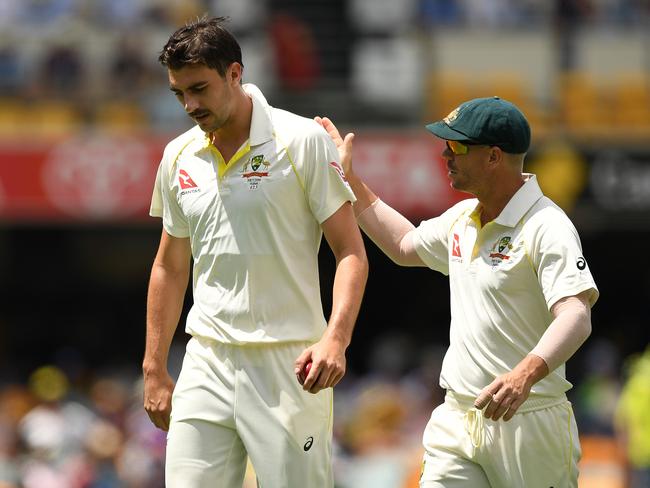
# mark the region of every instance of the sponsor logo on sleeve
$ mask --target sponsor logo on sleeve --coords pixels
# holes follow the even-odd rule
[[[329,165],[334,168],[344,182],[347,182],[347,180],[345,176],[345,174],[341,166],[336,162],[330,162]]]
[[[461,253],[461,251],[459,242],[459,238],[458,234],[454,233],[453,235],[452,250],[452,257],[461,258],[462,258]]]

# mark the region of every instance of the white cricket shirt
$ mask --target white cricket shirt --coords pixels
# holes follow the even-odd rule
[[[318,253],[322,235],[321,224],[347,202],[355,199],[339,165],[338,151],[329,136],[316,122],[270,106],[258,88],[248,83],[243,88],[253,101],[252,119],[249,139],[227,163],[198,125],[167,144],[159,167],[152,199],[150,215],[162,217],[164,229],[174,237],[190,237],[193,260],[193,304],[187,318],[186,330],[189,334],[231,344],[264,343],[286,341],[317,341],[326,326],[321,302],[318,268]]]
[[[450,345],[444,358],[441,374],[441,386],[460,394],[475,396],[498,376],[511,371],[535,346],[553,319],[549,308],[561,298],[591,290],[591,306],[597,300],[598,291],[583,254],[577,231],[565,213],[543,194],[534,175],[526,175],[526,182],[511,199],[498,217],[481,228],[480,219],[480,206],[477,199],[463,200],[438,217],[422,222],[416,231],[414,242],[417,253],[430,268],[449,275],[451,308]],[[560,396],[572,386],[565,378],[565,365],[562,365],[532,387],[531,396]]]

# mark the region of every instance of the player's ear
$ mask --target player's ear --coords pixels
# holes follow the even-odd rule
[[[232,82],[236,84],[240,84],[242,80],[243,68],[240,63],[234,62],[228,67],[226,74],[226,78],[228,82]]]
[[[494,164],[499,163],[503,158],[503,152],[500,147],[494,146],[490,146],[489,151],[490,149],[489,156],[489,163]]]

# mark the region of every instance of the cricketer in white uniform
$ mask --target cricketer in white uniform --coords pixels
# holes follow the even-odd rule
[[[591,332],[590,308],[598,298],[598,291],[584,257],[578,233],[566,214],[543,194],[534,175],[522,173],[523,159],[530,145],[530,128],[523,114],[512,104],[497,97],[469,100],[443,120],[426,126],[432,133],[445,140],[448,148],[443,152],[452,186],[478,196],[458,203],[438,217],[422,222],[417,228],[382,201],[354,173],[351,166],[351,136],[343,140],[329,119],[318,119],[338,144],[347,176],[358,199],[354,206],[360,226],[389,257],[402,266],[425,266],[449,276],[451,308],[450,344],[442,365],[440,384],[447,391],[445,402],[434,410],[423,436],[425,452],[420,487],[525,488],[576,487],[580,449],[576,423],[565,393],[572,385],[565,378],[565,363]]]
[[[248,456],[252,462],[260,487],[331,487],[332,387],[344,373],[334,360],[343,361],[345,349],[330,334],[342,334],[340,322],[348,321],[345,334],[350,336],[363,291],[367,269],[363,244],[350,207],[355,198],[338,163],[338,150],[318,123],[270,106],[258,88],[240,84],[241,62],[229,63],[224,77],[206,62],[180,67],[168,61],[171,87],[200,124],[168,143],[158,170],[149,213],[162,219],[164,231],[149,290],[147,342],[145,365],[145,408],[156,425],[169,431],[166,458],[166,486],[241,488]],[[179,315],[187,279],[162,281],[161,276],[186,274],[169,272],[167,268],[188,266],[191,249],[193,300],[184,329],[191,335],[169,410],[170,379],[158,380]],[[237,150],[225,160],[210,126],[208,111],[216,112],[234,101],[251,110],[241,125],[249,128]],[[318,273],[318,251],[324,230],[337,260],[333,310],[329,325],[323,316]],[[172,53],[187,47],[183,40],[191,35],[218,36],[234,42],[222,25],[223,19],[201,19],[174,34],[170,43]],[[163,320],[159,311],[167,304],[164,284],[175,289],[173,311]],[[295,367],[313,360],[308,382],[298,382]],[[216,105],[204,94],[211,89],[217,97],[228,90],[233,94]],[[344,226],[327,227],[334,218]],[[218,44],[203,40],[195,46]],[[246,109],[234,110],[235,118]]]

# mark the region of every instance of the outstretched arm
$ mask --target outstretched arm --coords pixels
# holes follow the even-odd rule
[[[331,120],[325,117],[314,118],[328,133],[335,143],[338,149],[345,175],[357,199],[353,206],[354,212],[360,227],[387,256],[396,263],[403,266],[425,266],[415,250],[413,241],[415,228],[411,222],[394,209],[382,201],[361,179],[354,171],[352,161],[352,148],[354,133],[349,133],[343,139],[338,130]]]

